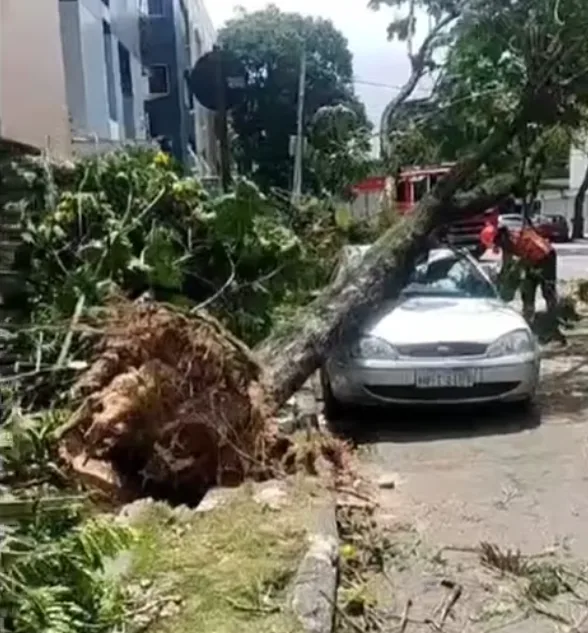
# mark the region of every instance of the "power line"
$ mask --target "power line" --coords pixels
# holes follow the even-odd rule
[[[364,79],[360,77],[353,77],[351,81],[352,84],[366,85],[399,91],[399,90],[403,89],[405,84],[391,84]],[[442,73],[442,80],[458,80],[468,76],[457,73]],[[438,83],[436,79],[429,88],[418,86],[414,89],[417,91],[425,91],[429,92],[433,89],[434,85]],[[427,77],[431,77],[431,73],[426,73],[421,77],[421,81]]]
[[[472,93],[466,96],[453,99],[439,104],[435,104],[435,111],[428,114],[424,114],[411,120],[411,123],[417,125],[421,125],[431,119],[438,115],[439,110],[445,110],[450,108],[455,104],[469,101],[485,95],[489,95],[501,92],[503,92],[503,86],[491,89]],[[380,136],[381,130],[380,131],[372,133],[372,137]]]
[[[364,85],[382,88],[399,91],[403,89],[404,85],[399,85],[389,84],[371,81],[358,78],[353,78],[352,83],[359,85]],[[425,90],[430,93],[430,89],[422,87],[417,87],[414,91]]]

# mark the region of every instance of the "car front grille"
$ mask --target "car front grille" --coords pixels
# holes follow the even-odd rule
[[[415,344],[396,346],[400,355],[408,357],[425,358],[454,357],[481,356],[485,354],[487,349],[487,345],[480,343],[458,342]]]
[[[365,390],[372,395],[384,399],[413,401],[439,401],[464,400],[489,397],[497,397],[509,393],[519,386],[520,382],[498,382],[494,383],[481,383],[469,388],[456,387],[430,388],[418,388],[414,386],[388,386],[364,385]]]

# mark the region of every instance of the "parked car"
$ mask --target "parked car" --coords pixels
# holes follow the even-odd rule
[[[523,216],[519,214],[503,214],[499,216],[499,220],[502,225],[507,227],[510,231],[520,231],[523,226]]]
[[[474,258],[469,253],[444,248],[432,250],[424,261],[416,266],[408,283],[398,298],[380,307],[355,340],[334,350],[321,370],[321,380],[327,416],[334,420],[350,405],[423,404],[448,404],[505,402],[530,404],[537,390],[540,365],[539,347],[534,335],[520,314],[500,299],[496,287]],[[355,246],[356,253],[342,258],[343,262],[358,262],[368,247]]]
[[[570,241],[571,235],[569,224],[565,216],[558,214],[547,214],[539,217],[534,223],[534,225],[539,234],[553,242],[566,242]]]

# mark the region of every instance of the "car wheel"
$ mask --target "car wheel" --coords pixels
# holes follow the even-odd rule
[[[340,401],[336,399],[333,393],[327,377],[323,370],[321,372],[321,383],[323,398],[324,414],[330,429],[334,431],[341,430],[341,423],[344,417],[345,410],[343,405]]]
[[[511,410],[517,414],[526,416],[534,413],[535,409],[536,402],[534,396],[529,396],[524,399],[511,403]]]

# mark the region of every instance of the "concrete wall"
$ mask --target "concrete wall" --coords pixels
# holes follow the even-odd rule
[[[63,60],[60,39],[59,9],[58,0],[0,0],[0,136],[36,147],[47,148],[53,155],[67,157],[70,153],[70,141]]]
[[[74,136],[92,136],[107,140],[122,140],[143,139],[147,136],[143,107],[145,87],[140,58],[139,31],[139,8],[137,3],[124,0],[110,0],[109,8],[100,0],[60,0],[61,31],[71,125]],[[124,91],[121,73],[121,45],[128,54],[130,73],[129,89]],[[112,62],[110,79],[107,70],[104,24],[110,29],[108,55]]]

